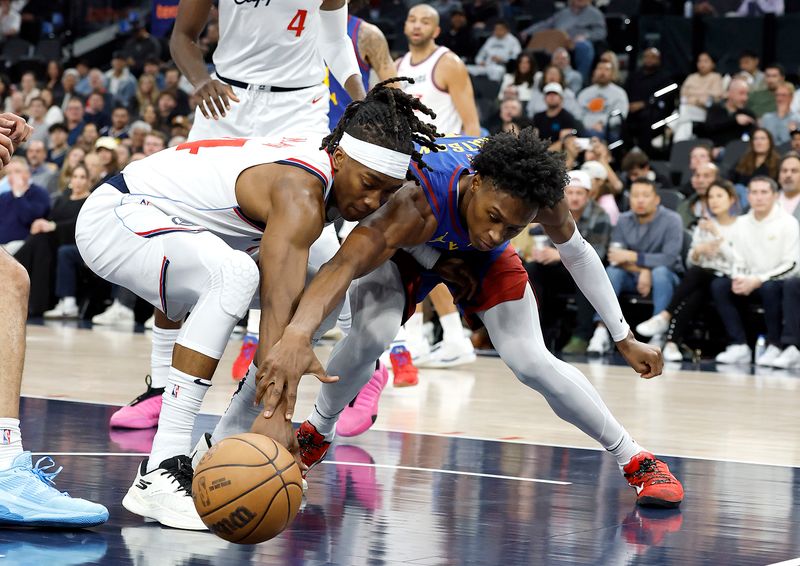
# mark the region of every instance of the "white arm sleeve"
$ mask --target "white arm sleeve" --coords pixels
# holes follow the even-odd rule
[[[434,248],[425,244],[420,244],[415,246],[402,248],[411,255],[412,255],[417,262],[426,269],[432,269],[442,254]]]
[[[321,29],[319,49],[331,72],[340,84],[344,86],[347,79],[355,74],[361,76],[353,45],[347,33],[347,21],[348,15],[347,4],[337,10],[320,10],[320,19]]]
[[[580,290],[593,306],[604,322],[615,342],[623,340],[629,334],[629,326],[625,320],[618,300],[601,260],[591,245],[586,242],[576,227],[572,236],[568,241],[561,244],[555,244],[560,254],[561,260],[571,275]]]

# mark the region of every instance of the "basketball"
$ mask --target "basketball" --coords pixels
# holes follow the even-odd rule
[[[271,438],[253,433],[246,433],[228,437],[210,448],[195,470],[192,488],[194,504],[203,522],[216,535],[230,542],[241,544],[257,544],[273,538],[283,531],[292,521],[298,512],[302,497],[302,480],[300,470],[294,458],[286,448]]]

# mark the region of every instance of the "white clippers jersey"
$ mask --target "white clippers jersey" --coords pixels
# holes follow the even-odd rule
[[[216,70],[221,76],[251,84],[287,87],[307,87],[322,83],[325,77],[325,63],[318,49],[320,0],[219,0],[219,43],[212,57]]]
[[[439,132],[443,134],[461,134],[463,127],[462,120],[455,107],[449,93],[440,89],[434,82],[434,71],[440,58],[451,51],[447,48],[441,45],[428,58],[417,64],[411,64],[411,52],[407,53],[402,57],[398,66],[398,76],[410,77],[416,80],[414,84],[405,83],[403,87],[404,91],[418,98],[424,104],[436,113],[436,117],[433,122]],[[432,121],[429,117],[418,113],[419,117],[426,122]]]
[[[326,200],[333,183],[333,166],[329,154],[304,138],[227,138],[187,142],[159,152],[126,166],[122,173],[132,198],[138,198],[168,215],[178,217],[175,227],[153,226],[150,232],[139,234],[145,237],[168,231],[192,230],[199,226],[217,235],[233,248],[250,253],[258,248],[265,225],[246,216],[239,206],[236,198],[235,187],[238,177],[245,170],[258,164],[277,163],[298,167],[316,176],[321,182],[320,188]]]

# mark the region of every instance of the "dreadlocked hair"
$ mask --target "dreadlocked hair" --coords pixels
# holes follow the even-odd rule
[[[354,137],[367,142],[410,155],[412,159],[421,169],[430,168],[424,163],[421,153],[415,149],[414,142],[432,151],[439,151],[434,139],[441,136],[433,125],[421,121],[413,112],[418,111],[432,118],[436,117],[435,113],[416,98],[398,89],[386,86],[387,84],[403,81],[414,84],[413,78],[397,77],[376,84],[369,92],[363,100],[354,101],[349,104],[333,132],[323,139],[321,149],[325,149],[332,154],[345,132]]]
[[[489,137],[472,161],[473,169],[483,177],[492,179],[499,189],[507,192],[533,206],[553,207],[563,198],[567,177],[563,156],[548,151],[548,143],[540,139],[533,128],[528,127],[516,133],[511,131],[498,133]]]

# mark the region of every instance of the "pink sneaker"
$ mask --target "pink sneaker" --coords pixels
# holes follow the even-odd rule
[[[146,392],[136,398],[128,405],[121,408],[111,415],[109,425],[115,428],[144,429],[157,427],[162,404],[162,395],[165,388],[155,388],[151,387],[151,379],[149,375],[145,379],[148,388]]]
[[[380,363],[371,378],[358,394],[343,411],[336,424],[336,434],[345,437],[357,436],[369,429],[377,418],[379,401],[381,393],[388,381],[388,371],[385,365]]]

